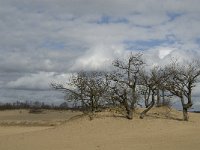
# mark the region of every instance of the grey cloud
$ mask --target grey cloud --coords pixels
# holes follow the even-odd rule
[[[113,60],[116,58],[121,57],[123,57],[126,53],[124,50],[123,46],[119,45],[107,45],[102,44],[98,45],[94,46],[96,47],[91,47],[85,54],[76,59],[75,63],[74,64],[71,69],[72,70],[79,70],[86,69],[93,70],[97,70],[101,69],[105,70],[109,68],[110,68],[111,65]]]
[[[170,0],[166,1],[156,0],[144,0],[142,1],[134,0],[58,0],[0,0],[0,87],[7,85],[7,88],[24,89],[34,90],[37,89],[48,89],[47,83],[56,76],[52,72],[59,74],[68,73],[82,69],[99,69],[109,67],[109,64],[114,58],[126,55],[127,51],[136,51],[135,47],[140,43],[145,56],[150,64],[165,64],[173,57],[177,57],[181,59],[194,58],[199,58],[200,54],[199,50],[200,46],[198,42],[200,31],[199,27],[200,21],[199,15],[200,9],[198,0]],[[127,45],[126,41],[132,41],[136,43],[132,47]],[[145,46],[145,42],[141,43],[136,41],[147,41],[151,44]],[[36,84],[41,80],[40,84]]]
[[[30,90],[45,90],[50,88],[49,83],[50,83],[50,79],[49,79],[51,75],[51,74],[40,73],[38,74],[32,74],[28,76],[26,76],[19,78],[15,81],[11,81],[7,83],[6,87],[9,88],[25,90],[27,89]]]
[[[169,0],[165,2],[158,0],[145,0],[141,1],[135,0],[115,0],[113,3],[113,0],[60,0],[56,1],[52,0],[32,0],[28,1],[24,0],[17,1],[7,0],[8,1],[2,3],[11,3],[13,7],[14,6],[26,12],[33,11],[37,9],[41,11],[45,9],[46,10],[44,11],[57,13],[65,11],[74,13],[79,14],[102,13],[100,12],[109,13],[115,13],[120,14],[130,12],[131,10],[140,11],[142,10],[147,12],[156,11],[167,11],[165,10],[174,11],[184,11],[182,12],[188,11],[186,12],[195,11],[199,11],[198,6],[198,0],[186,1],[188,0],[179,0],[175,1],[173,0]]]
[[[8,82],[5,87],[5,88],[12,89],[29,90],[50,90],[51,88],[50,83],[54,82],[59,83],[63,83],[67,82],[71,75],[72,74],[57,74],[53,72],[49,73],[44,72],[40,72],[36,74],[28,74],[17,79],[13,81]]]
[[[176,47],[172,46],[174,45],[169,46],[163,45],[165,46],[160,45],[162,46],[155,47],[145,51],[144,53],[144,57],[145,61],[149,66],[158,65],[164,66],[164,65],[168,64],[174,60],[176,60],[180,63],[186,63],[199,58],[200,56],[200,51],[198,50],[187,49],[183,49]]]

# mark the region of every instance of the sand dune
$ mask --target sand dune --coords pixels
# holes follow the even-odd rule
[[[92,121],[86,116],[68,121],[59,125],[53,126],[0,126],[0,150],[152,150],[200,150],[200,114],[191,113],[189,122],[180,121],[182,114],[173,110],[166,115],[166,110],[155,110],[155,109],[150,112],[148,116],[141,120],[136,114],[133,120],[127,120],[120,115],[107,112],[97,114],[96,117]]]

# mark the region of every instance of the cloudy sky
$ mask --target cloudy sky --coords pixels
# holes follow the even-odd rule
[[[32,98],[30,92],[37,94],[38,99],[57,99],[51,95],[48,98],[49,83],[56,80],[62,81],[68,77],[70,73],[80,69],[93,69],[106,68],[108,63],[115,58],[122,56],[131,51],[142,51],[150,64],[163,64],[169,61],[173,57],[183,60],[195,58],[200,58],[200,0],[169,0],[165,1],[161,0],[0,0],[0,101],[17,100],[21,98],[27,100]],[[198,91],[196,90],[196,96],[198,96]],[[40,92],[45,91],[46,95]]]

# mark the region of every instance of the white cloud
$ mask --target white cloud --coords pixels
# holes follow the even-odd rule
[[[75,63],[72,67],[71,70],[82,70],[86,69],[91,70],[96,70],[109,68],[112,62],[116,57],[120,57],[124,55],[125,55],[125,51],[124,51],[123,47],[114,45],[110,46],[106,46],[102,44],[102,45],[97,46],[90,49],[82,56],[77,59]]]
[[[50,84],[51,83],[55,83],[53,82],[60,83],[64,83],[68,82],[68,80],[71,75],[72,74],[56,74],[52,72],[50,73],[41,72],[37,74],[33,74],[27,75],[17,79],[18,80],[8,82],[6,86],[8,88],[14,89],[31,90],[46,90],[51,89]]]
[[[14,88],[41,89],[47,89],[49,81],[55,76],[52,72],[60,74],[81,69],[99,69],[106,68],[114,58],[126,56],[127,50],[143,50],[145,58],[148,64],[164,64],[170,61],[171,58],[176,58],[182,61],[189,58],[200,58],[200,27],[200,11],[199,0],[169,0],[165,1],[159,0],[145,0],[141,1],[135,0],[49,0],[36,0],[32,1],[22,0],[0,0],[0,31],[1,35],[0,40],[0,73],[7,74],[0,79],[0,84],[6,84],[10,87]],[[125,42],[130,40],[130,46]]]
[[[174,50],[170,49],[160,49],[159,51],[159,55],[158,53],[160,59],[162,59],[166,57],[168,55]]]

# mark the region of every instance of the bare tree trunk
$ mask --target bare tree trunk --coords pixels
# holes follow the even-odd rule
[[[157,107],[159,107],[161,106],[160,99],[160,90],[158,89],[156,90],[157,94],[156,92],[157,96],[157,105],[156,103]]]
[[[188,113],[187,108],[184,108],[183,106],[183,119],[184,121],[188,121],[189,120],[189,116]]]
[[[146,114],[155,104],[155,100],[154,95],[155,95],[155,91],[153,89],[152,93],[153,91],[152,96],[152,100],[148,108],[143,111],[140,115],[140,119],[143,119]]]
[[[131,107],[130,108],[128,103],[127,100],[128,99],[124,100],[124,106],[126,110],[126,115],[127,119],[131,119],[129,120],[133,119],[133,109]]]
[[[150,104],[149,103],[149,99],[151,91],[149,87],[148,92],[146,90],[145,94],[144,99],[145,97],[145,107],[148,108]]]
[[[162,105],[165,105],[166,101],[165,103],[165,91],[166,90],[162,89]]]
[[[188,101],[187,106],[189,108],[191,108],[193,104],[192,103],[192,91],[189,87],[188,97]]]
[[[135,82],[131,88],[132,88],[132,96],[131,109],[135,109],[135,105],[137,101],[136,87],[136,83]],[[136,79],[135,78],[135,80],[136,80]]]
[[[92,113],[93,112],[95,111],[94,103],[94,99],[92,94],[90,97],[91,105],[90,104],[91,109],[90,107]]]
[[[131,108],[127,107],[126,108],[127,116],[126,114],[127,119],[131,119],[129,120],[133,119],[133,110]]]
[[[122,101],[120,102],[122,106],[123,105],[124,106],[126,111],[126,115],[127,119],[130,119],[130,121],[133,117],[133,109],[132,109],[130,105],[129,107],[129,104],[127,100],[127,93],[125,89],[124,88],[123,95],[120,95],[120,97]]]
[[[145,99],[145,107],[148,108],[150,104],[149,103],[149,99]]]
[[[187,104],[184,103],[184,99],[182,95],[181,100],[183,111],[183,119],[184,121],[188,121],[189,119],[188,110],[192,105],[191,101],[189,100],[191,99],[189,99]]]

